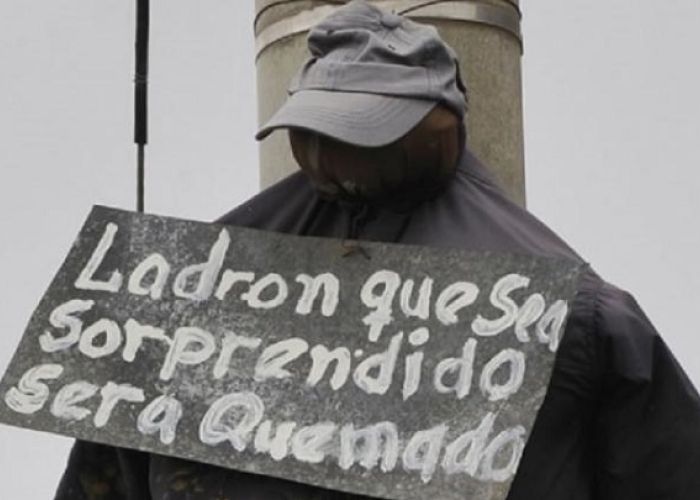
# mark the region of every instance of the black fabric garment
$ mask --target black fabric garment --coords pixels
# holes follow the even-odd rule
[[[511,500],[700,500],[700,397],[632,296],[602,280],[589,267],[572,306],[572,313],[556,359],[551,383],[508,497]],[[403,213],[377,207],[342,205],[321,199],[301,173],[291,176],[224,216],[219,222],[287,233],[470,249],[514,252],[583,262],[565,243],[536,218],[507,199],[472,154],[464,150],[456,175],[442,194]],[[208,499],[253,500],[292,500],[303,499],[334,500],[363,498],[279,480],[251,475],[165,457],[77,441],[56,497],[60,500],[107,499],[203,500]],[[688,334],[694,334],[695,324],[689,324]]]

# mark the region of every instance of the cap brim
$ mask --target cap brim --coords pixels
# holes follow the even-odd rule
[[[300,90],[291,95],[285,103],[256,134],[256,139],[261,140],[278,128],[299,128],[311,130],[354,145],[368,147],[376,147],[385,145],[395,141],[407,133],[416,125],[438,104],[431,100],[397,97],[365,93],[318,90]]]

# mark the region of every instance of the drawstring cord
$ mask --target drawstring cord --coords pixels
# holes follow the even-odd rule
[[[341,203],[341,206],[347,215],[345,231],[342,241],[342,257],[347,257],[359,253],[370,261],[371,257],[367,249],[362,246],[360,240],[360,235],[368,222],[376,218],[381,216],[378,209],[366,203],[346,204]],[[387,238],[382,240],[388,243],[399,242],[403,237],[410,224],[412,217],[412,210],[398,212],[387,212],[383,215],[393,218],[391,225],[395,228],[395,232]]]
[[[366,249],[361,246],[357,240],[362,226],[370,219],[370,207],[366,204],[344,206],[348,215],[345,234],[342,243],[343,252],[341,257],[347,257],[359,253],[368,260],[372,259]]]

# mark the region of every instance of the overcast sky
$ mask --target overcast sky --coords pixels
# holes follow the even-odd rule
[[[523,4],[526,167],[529,208],[558,232],[608,280],[633,292],[696,384],[700,385],[700,327],[697,322],[700,299],[700,61],[700,1],[613,0],[605,3],[582,0],[524,0]],[[25,2],[5,1],[0,2],[0,270],[3,290],[0,300],[0,370],[4,370],[32,311],[66,253],[92,203],[128,208],[134,208],[135,148],[132,143],[133,0],[37,0]],[[147,211],[209,221],[246,199],[258,190],[257,147],[253,139],[256,122],[252,21],[253,0],[164,0],[152,2],[150,142],[148,150]],[[71,440],[0,426],[0,475],[4,498],[51,499]]]

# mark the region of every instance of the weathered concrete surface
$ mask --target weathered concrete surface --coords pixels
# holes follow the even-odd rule
[[[470,109],[467,119],[470,148],[490,167],[512,198],[524,206],[525,201],[521,61],[522,45],[514,35],[503,30],[482,24],[461,21],[415,19],[420,22],[428,22],[436,25],[443,38],[458,52],[462,74],[469,89]],[[265,48],[257,58],[258,123],[264,123],[285,100],[288,82],[307,57],[306,34],[302,33],[282,39]],[[261,143],[260,154],[261,187],[265,187],[296,170],[297,166],[292,157],[286,133],[276,132]],[[256,35],[273,24],[303,11],[330,3],[316,0],[299,0],[280,3],[275,0],[256,0]],[[482,0],[481,3],[516,9],[518,3],[501,0]]]

